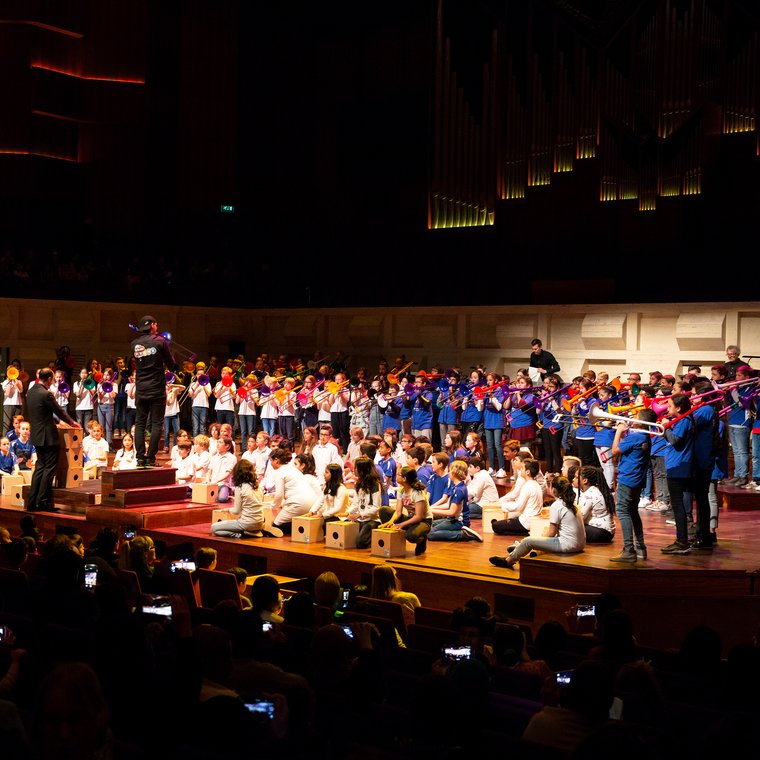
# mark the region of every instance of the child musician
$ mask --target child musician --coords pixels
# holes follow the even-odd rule
[[[215,410],[217,422],[222,423],[227,423],[234,426],[234,397],[236,393],[236,386],[234,382],[232,369],[228,367],[223,367],[221,371],[221,379],[216,385],[213,392],[216,399]]]
[[[211,394],[211,384],[208,375],[204,374],[206,367],[201,361],[196,366],[196,376],[188,388],[188,394],[192,400],[191,411],[192,409],[192,433],[194,437],[200,434],[205,434],[209,407],[209,398]]]

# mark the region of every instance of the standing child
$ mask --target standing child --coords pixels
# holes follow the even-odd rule
[[[96,385],[94,381],[88,378],[88,372],[86,368],[80,369],[79,381],[75,382],[73,389],[76,401],[75,405],[76,417],[78,423],[84,428],[93,417],[94,401]]]
[[[98,421],[104,431],[104,438],[110,445],[113,433],[114,409],[115,401],[117,393],[117,389],[114,383],[114,373],[112,368],[106,367],[103,373],[102,381],[97,386],[97,415]]]
[[[196,366],[196,373],[195,377],[188,388],[188,394],[192,400],[191,406],[192,420],[192,433],[194,438],[200,434],[205,434],[209,407],[209,398],[211,394],[211,384],[208,375],[204,374],[206,369],[205,364],[199,362]]]
[[[270,436],[274,434],[277,420],[277,408],[278,404],[276,394],[279,385],[277,379],[267,375],[264,379],[256,401],[257,404],[260,408],[260,417],[263,430]]]
[[[236,394],[236,386],[233,377],[233,370],[229,367],[223,367],[221,371],[221,379],[216,385],[213,392],[216,399],[215,410],[217,423],[227,423],[234,426],[234,398]]]
[[[295,417],[297,396],[294,390],[296,380],[292,377],[286,377],[284,381],[282,390],[278,392],[279,400],[276,394],[277,408],[277,415],[278,430],[281,435],[290,442],[292,449],[295,441]]]
[[[252,373],[245,377],[244,383],[238,390],[236,397],[236,401],[238,404],[238,419],[240,427],[241,441],[247,441],[249,437],[255,436],[256,432],[256,414],[257,406],[256,399],[258,394],[254,386],[258,380],[255,375]]]
[[[501,380],[499,375],[495,373],[487,373],[486,380],[485,402],[483,419],[486,441],[486,446],[489,462],[489,473],[495,473],[495,477],[504,478],[505,476],[502,443],[505,426],[503,404],[505,395],[502,387],[496,387]]]
[[[173,384],[167,384],[166,389],[166,400],[164,418],[164,451],[170,451],[171,435],[173,431],[174,434],[174,443],[176,446],[179,427],[179,409],[178,396],[181,389]]]

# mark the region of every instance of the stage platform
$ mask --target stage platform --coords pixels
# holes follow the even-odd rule
[[[688,629],[702,623],[719,630],[726,649],[738,641],[751,640],[760,622],[760,492],[721,493],[722,508],[718,530],[718,547],[710,554],[695,551],[686,556],[667,556],[659,550],[674,539],[675,529],[662,514],[640,509],[649,551],[649,560],[632,565],[619,565],[608,562],[621,548],[619,535],[611,546],[591,545],[581,554],[570,556],[544,554],[523,560],[515,571],[492,567],[487,559],[495,553],[504,556],[513,539],[482,533],[484,542],[432,543],[419,558],[408,543],[405,556],[388,559],[372,556],[369,550],[332,550],[321,544],[295,543],[288,538],[236,539],[212,538],[210,531],[212,505],[194,504],[189,501],[121,508],[92,504],[93,485],[86,490],[78,488],[81,503],[72,505],[72,496],[56,501],[62,511],[36,513],[37,523],[45,535],[60,530],[79,532],[88,543],[102,525],[133,525],[162,545],[191,544],[193,550],[205,545],[217,549],[219,569],[241,564],[252,574],[266,572],[289,578],[313,578],[325,570],[333,570],[344,583],[368,583],[374,565],[388,561],[395,566],[405,589],[418,594],[424,606],[451,609],[473,596],[485,597],[500,616],[536,628],[547,619],[558,619],[572,627],[565,613],[577,603],[593,603],[597,595],[605,591],[617,595],[632,616],[638,641],[645,646],[676,647]],[[24,508],[6,506],[0,509],[0,522],[14,533]],[[733,498],[742,498],[742,507],[726,508]]]

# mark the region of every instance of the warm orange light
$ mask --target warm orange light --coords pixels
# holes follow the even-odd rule
[[[0,155],[25,155],[49,158],[57,160],[72,162],[76,163],[78,159],[67,156],[24,150],[0,149]]]
[[[16,24],[29,25],[78,39],[81,39],[84,35],[76,32],[37,21],[25,20],[16,20],[0,19],[0,23],[9,24]]]
[[[90,76],[81,74],[71,71],[62,69],[37,62],[33,62],[31,68],[49,71],[63,75],[90,81],[103,81],[120,83],[139,84],[145,84],[145,80],[134,78],[122,78],[110,77]]]

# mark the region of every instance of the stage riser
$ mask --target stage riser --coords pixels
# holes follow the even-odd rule
[[[169,506],[157,507],[145,509],[118,509],[101,506],[87,509],[87,520],[98,525],[107,525],[115,527],[125,524],[135,525],[142,530],[179,527],[204,522],[211,523],[213,507],[207,506],[187,506],[180,509]]]
[[[727,490],[719,489],[718,493],[721,509],[731,511],[737,511],[760,510],[760,492],[756,491],[749,491],[741,489],[733,489]]]
[[[105,470],[101,476],[102,488],[103,492],[119,489],[128,489],[152,486],[171,485],[176,484],[176,470],[172,468],[157,467],[156,468],[129,470]]]
[[[152,504],[165,504],[169,502],[184,502],[187,498],[187,487],[183,485],[157,485],[145,487],[131,487],[127,489],[117,488],[109,491],[103,486],[101,505],[117,508],[137,507]]]

